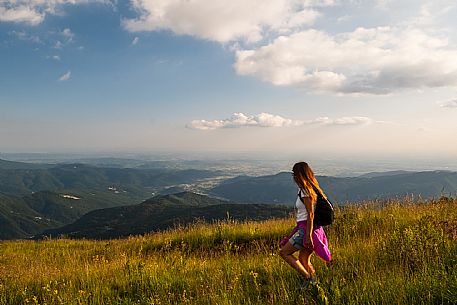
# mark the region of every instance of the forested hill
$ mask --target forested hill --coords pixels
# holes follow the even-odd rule
[[[273,218],[281,218],[289,216],[292,211],[291,207],[267,204],[239,204],[189,192],[154,197],[140,204],[96,210],[85,215],[73,223],[60,228],[47,230],[36,238],[51,236],[55,237],[61,235],[72,238],[108,239],[148,233],[172,228],[177,225],[185,225],[198,221],[210,222],[227,219],[244,220],[263,220]]]
[[[455,196],[457,192],[457,172],[443,171],[409,172],[400,172],[374,173],[357,177],[341,177],[319,176],[317,178],[321,186],[329,197],[336,203],[355,202],[367,200],[393,198],[411,195],[425,199],[442,196]],[[242,176],[227,180],[212,189],[209,193],[217,196],[236,201],[251,203],[281,203],[292,204],[298,189],[292,181],[291,174],[283,172],[275,175],[256,177]]]
[[[289,208],[278,208],[277,204],[290,206],[294,203],[297,190],[290,173],[253,177],[247,176],[227,178],[227,174],[221,171],[199,170],[192,169],[180,170],[165,168],[152,168],[148,169],[97,167],[78,163],[53,165],[45,164],[33,164],[0,160],[0,239],[27,238],[47,230],[75,223],[77,227],[65,227],[70,231],[47,231],[53,234],[70,234],[74,236],[90,236],[94,238],[106,238],[164,229],[177,222],[191,223],[198,217],[209,221],[224,218],[227,213],[236,218],[256,219],[256,215],[277,217]],[[454,197],[457,193],[457,172],[443,171],[413,172],[395,171],[382,173],[370,173],[357,177],[341,177],[317,176],[319,182],[331,200],[336,204],[355,203],[367,200],[403,198],[406,194],[425,199],[443,196]],[[87,230],[81,229],[82,225],[90,223],[97,218],[108,230],[88,226]],[[142,210],[147,216],[143,222],[135,223],[134,219],[142,219]],[[179,195],[162,196],[166,194],[180,193],[184,190],[193,191]],[[104,209],[85,216],[80,219],[84,214],[99,209]],[[103,213],[108,213],[112,219],[106,219]],[[245,204],[246,206],[232,204],[234,202]],[[209,196],[193,194],[199,192]],[[127,206],[125,210],[119,206]],[[113,226],[113,221],[119,225]]]
[[[103,208],[124,205],[125,198],[117,196],[117,194],[90,192],[85,192],[81,191],[77,193],[69,192],[61,192],[57,193],[48,191],[41,191],[23,197],[19,197],[0,193],[0,239],[8,239],[27,238],[39,233],[44,230],[61,226],[73,222],[86,213],[93,210]]]
[[[6,194],[17,196],[28,195],[34,192],[42,191],[71,190],[96,190],[100,191],[108,189],[124,193],[131,198],[140,198],[145,199],[151,197],[151,194],[167,186],[175,186],[180,184],[193,183],[199,180],[214,177],[221,174],[216,171],[186,169],[184,170],[177,170],[154,168],[156,169],[112,168],[105,168],[86,165],[77,163],[73,164],[43,165],[5,161],[0,162],[0,192]]]
[[[38,164],[21,162],[9,161],[0,159],[0,170],[11,169],[38,169],[43,168],[41,169],[52,167],[52,165],[44,164]]]

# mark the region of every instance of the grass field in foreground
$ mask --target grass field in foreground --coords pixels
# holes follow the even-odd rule
[[[42,241],[12,241],[0,242],[0,304],[312,304],[325,302],[306,291],[299,291],[299,277],[278,255],[278,240],[294,226],[294,218],[240,223],[229,220],[212,224],[197,223],[187,228],[179,228],[164,232],[118,240],[100,241],[58,239]],[[371,202],[361,205],[351,205],[338,210],[336,222],[326,229],[334,259],[333,265],[327,267],[314,256],[313,260],[320,283],[330,304],[457,304],[457,200],[442,198],[434,201],[413,204],[408,199],[394,200],[387,203]]]

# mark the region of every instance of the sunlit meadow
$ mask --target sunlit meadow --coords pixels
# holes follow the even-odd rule
[[[294,217],[260,222],[235,222],[231,220],[210,224],[200,223],[163,232],[117,240],[101,241],[59,239],[40,241],[6,241],[0,243],[0,304],[326,304],[457,304],[457,200],[445,198],[433,201],[416,203],[406,198],[387,202],[367,202],[361,205],[352,205],[338,209],[336,222],[326,229],[334,257],[334,263],[327,268],[317,257],[313,260],[324,296],[300,288],[298,275],[278,257],[278,240],[294,226]]]

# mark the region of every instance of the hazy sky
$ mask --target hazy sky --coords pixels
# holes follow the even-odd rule
[[[393,156],[457,156],[457,1],[381,0],[271,0],[127,0],[0,0],[0,152],[195,151],[245,151],[291,153]]]

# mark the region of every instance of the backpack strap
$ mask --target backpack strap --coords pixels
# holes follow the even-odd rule
[[[325,197],[320,190],[316,188],[313,186],[313,188],[316,193],[318,198],[321,197],[325,198]]]

